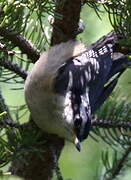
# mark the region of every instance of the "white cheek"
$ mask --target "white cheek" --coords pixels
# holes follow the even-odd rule
[[[73,122],[73,114],[71,100],[71,92],[68,92],[66,95],[65,99],[64,108],[64,114],[63,115],[68,124],[72,124]]]
[[[64,111],[64,115],[68,124],[72,124],[73,114],[72,109],[71,111],[71,107],[67,106],[68,107],[65,107]]]

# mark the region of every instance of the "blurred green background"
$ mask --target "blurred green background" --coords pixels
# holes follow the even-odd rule
[[[102,165],[101,156],[101,151],[111,147],[109,147],[101,140],[98,141],[100,142],[96,142],[91,138],[89,137],[86,141],[82,143],[82,151],[78,152],[72,144],[67,142],[65,147],[62,153],[59,163],[60,163],[60,167],[62,171],[63,176],[65,179],[80,180],[93,180],[98,179],[99,172],[101,174],[104,170]],[[103,14],[100,20],[98,17],[94,11],[95,10],[85,7],[84,7],[81,14],[81,18],[84,22],[86,26],[84,33],[82,33],[79,37],[84,43],[89,44],[96,41],[98,39],[103,35],[104,35],[112,30],[112,28],[110,24],[106,13]],[[13,85],[1,83],[1,88],[7,104],[10,105],[22,105],[24,102],[24,96],[23,92],[24,91],[18,90],[19,91],[11,90],[11,88],[16,88],[16,86],[14,83]],[[118,85],[116,87],[120,89],[120,93],[123,94],[123,93],[130,97],[131,83],[130,81],[131,71],[129,70],[124,73],[124,74],[120,80]],[[118,178],[120,180],[130,180],[131,178],[131,173],[128,169],[125,173],[125,176]],[[15,177],[7,175],[4,177],[0,177],[0,180],[20,180],[20,178]],[[22,122],[26,121],[29,114],[28,112],[21,120]],[[54,180],[56,179],[54,176]],[[131,98],[128,99],[131,100]]]

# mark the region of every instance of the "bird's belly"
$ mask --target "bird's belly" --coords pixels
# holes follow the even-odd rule
[[[33,112],[31,107],[30,111],[32,115],[33,119],[39,128],[46,132],[51,134],[55,134],[61,137],[68,139],[69,141],[73,141],[72,138],[72,137],[74,133],[71,129],[69,125],[69,122],[65,120],[64,113],[64,106],[61,101],[56,105],[54,102],[54,99],[49,99],[49,101],[46,100],[48,99],[44,99],[44,100],[39,101],[39,105],[35,103],[34,102]],[[39,107],[42,107],[42,109],[37,108]],[[34,110],[35,108],[35,112]]]

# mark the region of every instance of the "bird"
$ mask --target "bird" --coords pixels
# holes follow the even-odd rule
[[[30,112],[33,119],[37,126],[45,132],[57,135],[73,143],[78,151],[82,150],[81,149],[81,142],[87,138],[89,134],[91,127],[91,120],[92,114],[104,101],[109,95],[105,95],[105,85],[107,82],[114,74],[111,75],[111,73],[113,62],[113,49],[112,45],[108,43],[103,46],[98,48],[96,47],[88,46],[76,40],[71,40],[52,46],[49,50],[42,53],[38,61],[34,65],[32,69],[29,73],[26,80],[24,89],[25,93],[25,99]],[[116,81],[112,87],[110,93],[116,84]],[[101,101],[99,102],[99,98]]]

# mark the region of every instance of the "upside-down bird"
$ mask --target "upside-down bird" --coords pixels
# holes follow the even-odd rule
[[[35,64],[28,76],[25,83],[25,98],[32,117],[36,124],[44,131],[51,134],[55,134],[68,140],[75,144],[76,148],[80,151],[80,142],[87,138],[91,127],[91,115],[102,105],[105,100],[113,90],[117,82],[116,76],[112,81],[112,77],[117,74],[123,70],[122,66],[118,66],[117,63],[121,65],[123,62],[121,56],[117,59],[113,60],[113,45],[107,43],[102,47],[96,48],[85,46],[85,45],[74,40],[70,40],[70,41],[51,47],[49,51],[43,53],[40,58]]]

